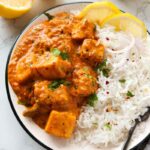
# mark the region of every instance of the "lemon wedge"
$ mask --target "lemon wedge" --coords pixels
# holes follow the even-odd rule
[[[116,14],[121,13],[121,12],[113,3],[106,1],[102,1],[104,2],[96,2],[88,5],[80,12],[79,17],[81,18],[85,18],[92,22],[96,23],[101,24],[102,21],[106,18],[112,16]]]
[[[16,18],[24,14],[30,10],[32,6],[32,0],[0,0],[0,16],[4,17],[5,18]]]
[[[128,13],[121,13],[123,14],[118,14],[114,16],[106,18],[101,25],[102,27],[106,25],[110,25],[115,26],[116,30],[120,30],[130,33],[132,33],[135,37],[146,38],[147,34],[147,30],[145,24],[140,20],[134,16]]]

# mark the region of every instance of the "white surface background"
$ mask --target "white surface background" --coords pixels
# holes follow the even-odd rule
[[[26,24],[34,17],[39,14],[43,11],[49,8],[58,4],[61,4],[65,2],[90,1],[88,0],[34,0],[34,4],[33,7],[30,12],[20,18],[12,20],[8,20],[6,19],[0,18],[0,150],[45,150],[42,147],[29,137],[17,121],[10,107],[7,97],[5,86],[5,70],[7,58],[14,41],[17,36]],[[149,29],[150,29],[150,0],[109,0],[116,3],[122,10],[133,13],[134,14],[141,18],[146,24]],[[146,148],[145,150],[150,150],[150,143]]]

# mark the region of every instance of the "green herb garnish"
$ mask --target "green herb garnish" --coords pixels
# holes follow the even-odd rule
[[[127,81],[124,79],[120,79],[119,82],[121,83],[125,83]]]
[[[60,82],[56,80],[57,81],[54,81],[48,85],[48,88],[52,90],[54,90],[60,86]]]
[[[55,48],[54,47],[51,51],[54,56],[62,56],[60,57],[64,60],[69,59],[69,55],[65,52],[61,52],[59,49]]]
[[[86,77],[92,79],[94,77],[89,74],[84,74]]]
[[[106,62],[107,64],[107,59],[105,59],[102,63],[98,64],[97,68],[96,66],[96,70],[97,72],[101,71],[103,75],[104,76],[108,78],[109,77],[110,69],[107,67]]]
[[[45,12],[44,14],[47,16],[48,20],[51,20],[55,17],[51,15],[50,14]]]
[[[29,106],[31,105],[26,101],[19,100],[16,102],[20,105],[23,105],[28,107]]]
[[[69,59],[69,55],[65,52],[61,52],[60,55],[61,56],[63,60]]]
[[[103,62],[98,65],[98,68],[101,72],[105,67],[106,69],[106,64],[107,60],[106,58]]]
[[[87,67],[83,67],[83,71],[88,71],[90,69]]]
[[[129,97],[133,97],[134,95],[134,93],[133,95],[131,91],[128,91],[126,95]]]
[[[96,101],[98,101],[98,98],[96,94],[94,93],[95,94],[91,94],[88,98],[88,103],[90,106],[94,106]]]
[[[57,89],[61,84],[67,85],[65,86],[70,86],[71,83],[69,81],[63,80],[54,80],[56,81],[51,81],[53,82],[49,84],[48,87],[49,89],[53,90]]]
[[[110,69],[106,68],[105,67],[102,71],[103,75],[104,76],[108,78],[109,77]]]
[[[112,129],[112,125],[109,123],[107,123],[103,126],[106,128],[110,130]]]
[[[68,81],[64,81],[64,83],[63,84],[67,86],[70,86],[71,84],[72,83]]]
[[[98,123],[96,122],[95,122],[92,124],[96,127],[98,127]]]
[[[61,52],[59,49],[55,48],[51,50],[53,51],[50,52],[52,52],[54,56],[58,56],[62,53]]]

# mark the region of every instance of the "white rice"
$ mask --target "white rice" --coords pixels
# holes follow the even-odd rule
[[[129,130],[134,124],[134,120],[137,118],[147,110],[146,106],[150,106],[150,42],[149,38],[145,40],[138,39],[129,34],[122,32],[116,32],[113,27],[108,27],[101,29],[97,26],[97,36],[99,37],[99,41],[105,46],[105,57],[107,60],[107,65],[111,69],[109,77],[107,78],[100,72],[98,80],[100,87],[97,92],[98,100],[94,107],[88,105],[83,107],[83,110],[77,122],[77,126],[74,137],[76,142],[86,142],[98,146],[112,144],[117,144],[124,139],[125,139]],[[127,95],[126,95],[129,90],[135,95],[127,99]],[[113,110],[110,112],[105,112],[109,105]],[[125,83],[120,83],[119,80],[122,79],[126,79]],[[109,123],[111,128],[109,128],[105,125]]]

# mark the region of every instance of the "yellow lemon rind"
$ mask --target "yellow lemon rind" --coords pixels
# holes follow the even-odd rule
[[[0,3],[0,16],[1,16],[5,18],[11,19],[19,17],[24,14],[30,10],[32,6],[32,2],[30,3],[26,6],[18,7],[20,8],[7,6],[5,5]]]
[[[110,9],[115,13],[117,13],[115,14],[121,13],[121,12],[118,7],[111,2],[107,1],[104,1],[100,2],[95,2],[86,6],[81,12],[80,11],[79,17],[84,18],[82,17],[86,16],[87,12],[91,9],[99,8],[104,7]]]
[[[143,35],[142,38],[146,38],[147,36],[147,29],[144,23],[136,17],[132,15],[129,13],[121,13],[123,14],[118,14],[105,18],[101,24],[101,27],[103,27],[108,24],[108,25],[112,25],[112,22],[117,22],[118,19],[120,22],[123,22],[124,19],[132,20],[133,21],[137,24],[140,26],[138,27],[141,27],[143,31]],[[119,28],[119,25],[114,27],[116,27],[116,30],[123,30]]]

